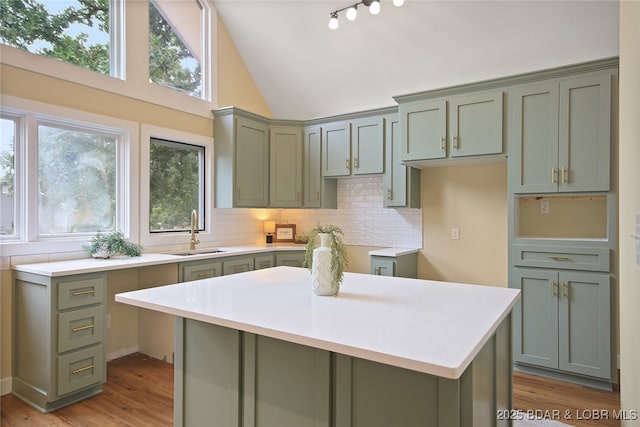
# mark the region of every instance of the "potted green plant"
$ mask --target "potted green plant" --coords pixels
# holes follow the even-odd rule
[[[307,241],[303,266],[309,268],[313,277],[313,288],[317,295],[336,295],[342,282],[344,270],[348,263],[348,259],[346,249],[342,240],[343,232],[340,228],[334,225],[330,225],[322,226],[319,222],[318,224],[307,233]],[[320,247],[316,248],[316,236],[320,236],[321,242]]]
[[[141,245],[130,242],[126,240],[121,232],[115,231],[116,232],[105,233],[99,232],[88,242],[90,243],[81,247],[94,258],[108,258],[114,255],[122,255],[132,257],[141,255],[143,250]]]

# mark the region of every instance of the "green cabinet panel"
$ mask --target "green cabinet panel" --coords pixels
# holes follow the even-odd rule
[[[267,122],[258,116],[233,108],[227,108],[214,111],[214,195],[215,208],[248,207],[267,207],[269,202],[269,131]]]
[[[432,159],[441,159],[446,157],[447,129],[447,105],[445,99],[439,99],[399,104],[400,138],[401,144],[400,161],[406,161]]]
[[[401,207],[420,208],[420,170],[415,168],[409,167],[401,163],[400,158],[400,151],[401,147],[399,134],[400,128],[399,121],[396,114],[384,116],[385,136],[385,166],[383,178],[383,184],[385,188],[385,193],[383,199],[383,207]]]
[[[305,251],[296,251],[294,252],[276,252],[276,266],[284,266],[301,267],[303,266]]]
[[[236,207],[268,207],[269,177],[269,151],[268,128],[264,124],[240,117],[238,117],[236,123],[236,164],[235,168],[236,186]]]
[[[352,175],[375,174],[384,172],[384,121],[382,116],[376,116],[353,120],[351,123],[352,133]]]
[[[494,92],[493,93],[468,95],[451,98],[449,102],[450,124],[449,128],[450,142],[450,157],[458,157],[497,154],[503,153],[503,92]]]
[[[322,144],[322,128],[319,126],[311,126],[304,129],[304,160],[303,177],[304,188],[303,195],[305,208],[337,208],[337,179],[323,179]]]
[[[292,208],[301,207],[303,203],[302,188],[303,177],[302,173],[303,151],[302,129],[295,127],[271,127],[270,132],[270,200],[269,207],[275,207]]]
[[[208,278],[217,277],[222,275],[222,262],[218,260],[203,260],[184,262],[179,264],[179,269],[178,278],[180,282],[185,282],[195,280],[199,280]]]
[[[503,153],[503,91],[473,93],[451,97],[415,101],[399,104],[399,111],[401,151],[400,158],[405,162],[476,156],[499,155]]]
[[[395,257],[372,255],[370,258],[370,274],[394,277],[398,277],[417,278],[417,252],[407,254],[399,255]]]
[[[255,270],[270,268],[274,266],[274,258],[273,254],[268,254],[270,255],[263,255],[254,257],[254,264]]]
[[[517,87],[512,90],[510,97],[511,121],[510,184],[514,193],[535,193],[597,191],[608,191],[610,186],[611,73],[605,73],[600,75],[547,82]]]
[[[332,177],[347,176],[351,174],[351,126],[349,122],[339,122],[325,125],[322,128],[322,172],[324,177]]]
[[[16,271],[14,275],[13,292],[12,393],[41,411],[48,412],[100,393],[102,383],[106,381],[106,348],[104,344],[105,328],[104,321],[106,298],[106,273],[83,274],[60,277],[52,277]]]
[[[610,276],[606,274],[538,269],[515,268],[512,277],[512,285],[522,290],[521,298],[514,308],[514,361],[523,363],[612,381],[611,345]]]
[[[231,258],[222,260],[223,268],[223,275],[227,275],[250,271],[254,270],[254,257],[235,257]]]

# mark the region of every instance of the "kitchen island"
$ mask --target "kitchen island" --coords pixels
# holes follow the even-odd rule
[[[413,426],[485,426],[502,425],[496,419],[496,411],[511,408],[511,349],[510,312],[520,293],[512,289],[346,273],[338,297],[322,297],[312,294],[310,273],[305,269],[292,267],[275,268],[118,294],[115,301],[176,315],[175,396],[175,426],[334,426],[338,427]]]

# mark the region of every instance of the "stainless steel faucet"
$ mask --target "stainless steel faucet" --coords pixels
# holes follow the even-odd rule
[[[200,241],[196,239],[195,234],[197,232],[198,222],[198,216],[196,210],[194,209],[191,214],[191,233],[189,250],[195,250],[196,248],[196,244],[200,244]]]

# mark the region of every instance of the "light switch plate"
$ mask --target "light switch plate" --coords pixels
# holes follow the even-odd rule
[[[541,201],[540,206],[540,213],[543,214],[549,214],[550,212],[550,208],[549,201]]]
[[[452,228],[451,231],[451,239],[454,240],[459,240],[460,238],[460,232],[459,228]]]

